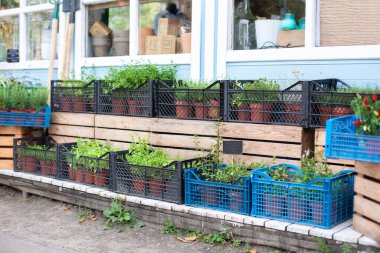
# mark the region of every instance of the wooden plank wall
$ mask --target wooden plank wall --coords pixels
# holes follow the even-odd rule
[[[376,45],[380,44],[380,20],[379,16],[380,10],[380,0],[320,0],[320,38],[321,46],[340,46],[363,45]]]
[[[93,138],[105,141],[110,141],[122,149],[127,149],[133,138],[137,140],[138,136],[149,140],[149,143],[154,147],[166,150],[172,157],[190,158],[201,154],[200,150],[209,151],[211,146],[215,143],[216,134],[218,129],[215,122],[191,120],[168,119],[101,115],[82,114],[70,113],[52,113],[52,122],[48,133],[59,142],[68,142],[75,141],[78,137],[87,138]],[[220,135],[223,140],[242,140],[243,144],[243,155],[224,155],[225,162],[231,162],[232,159],[239,160],[244,160],[248,162],[264,160],[268,163],[272,162],[273,156],[278,157],[277,162],[289,162],[298,164],[301,154],[302,128],[291,126],[265,125],[238,123],[227,123],[223,122],[220,127]]]
[[[330,168],[336,173],[342,170],[353,170],[355,162],[352,160],[332,159],[327,159]],[[315,150],[316,154],[320,153],[324,158],[326,134],[326,132],[324,128],[319,128],[321,129],[315,129]]]
[[[19,138],[31,136],[32,132],[31,128],[22,127],[18,127],[0,126],[0,169],[13,169],[13,139],[15,138]]]
[[[354,217],[353,222],[354,229],[375,240],[380,243],[380,216],[379,212],[380,210],[380,164],[359,162],[356,162],[355,169],[358,173],[355,179]]]

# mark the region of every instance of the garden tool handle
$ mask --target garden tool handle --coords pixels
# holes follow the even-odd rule
[[[68,78],[69,78],[70,74],[71,61],[72,55],[73,42],[74,28],[74,23],[70,23],[69,25],[67,41],[67,47],[65,67],[65,77]]]
[[[65,77],[65,73],[66,55],[67,55],[68,37],[69,24],[70,18],[70,13],[68,13],[66,14],[65,33],[65,39],[63,55],[62,54],[62,59],[60,62],[60,69],[59,78],[60,80],[67,79],[66,75]]]

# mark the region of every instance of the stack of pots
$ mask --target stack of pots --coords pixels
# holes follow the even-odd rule
[[[109,54],[110,49],[111,45],[111,41],[109,37],[110,36],[92,36],[92,44],[95,57],[101,57],[108,56]]]
[[[118,31],[114,31],[113,34],[113,43],[112,41],[113,48],[115,52],[115,55],[118,56],[128,55],[129,53],[129,30],[120,30]]]

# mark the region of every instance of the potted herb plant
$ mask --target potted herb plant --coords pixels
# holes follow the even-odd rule
[[[37,145],[28,145],[25,147],[31,151],[33,151],[38,163],[40,166],[40,171],[42,175],[50,175],[55,176],[57,172],[56,159],[55,147],[53,146]]]
[[[266,123],[270,122],[272,109],[274,108],[274,104],[278,102],[279,96],[277,92],[280,88],[278,82],[272,81],[265,79],[259,79],[251,83],[246,83],[244,86],[244,90],[247,90],[247,98],[246,102],[249,103],[250,113],[250,120],[253,122],[262,123]]]
[[[18,150],[19,152],[17,157],[20,161],[21,168],[20,169],[27,172],[37,172],[37,160],[36,156],[35,151],[28,148],[23,148],[25,149],[20,149]]]

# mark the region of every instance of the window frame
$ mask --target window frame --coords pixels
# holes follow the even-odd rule
[[[77,12],[77,20],[80,20],[79,24],[81,27],[76,30],[76,43],[80,52],[76,51],[75,58],[76,63],[75,70],[76,76],[79,77],[81,72],[81,67],[97,67],[120,66],[133,62],[149,62],[155,64],[174,64],[181,65],[183,64],[190,65],[191,70],[190,76],[194,79],[199,79],[200,71],[201,26],[201,14],[199,10],[201,7],[201,0],[192,0],[192,44],[191,53],[179,54],[147,55],[138,55],[139,41],[139,36],[130,36],[130,42],[129,55],[127,56],[90,57],[85,57],[87,38],[87,24],[88,6],[93,4],[111,2],[113,0],[83,0],[81,3],[80,11]],[[130,10],[130,35],[139,34],[139,0],[129,0]]]
[[[27,0],[20,0],[20,4],[18,8],[15,8],[3,10],[0,11],[0,18],[4,17],[15,16],[19,16],[19,56],[20,60],[16,63],[0,62],[0,70],[35,69],[44,69],[49,67],[49,60],[26,60],[27,42],[27,30],[26,15],[31,13],[47,11],[53,11],[55,6],[49,3],[39,4],[27,6],[26,4]],[[58,61],[57,58],[54,62],[55,67],[57,67]]]
[[[318,61],[341,60],[361,60],[380,59],[380,45],[343,46],[329,47],[319,47],[320,43],[320,0],[305,0],[305,17],[306,21],[305,34],[305,47],[299,48],[266,49],[264,50],[232,50],[232,35],[233,21],[234,0],[228,0],[219,2],[218,11],[218,33],[217,40],[219,43],[217,49],[218,54],[217,69],[216,73],[218,77],[225,77],[227,73],[227,66],[229,63],[246,62],[262,62],[285,61]]]

